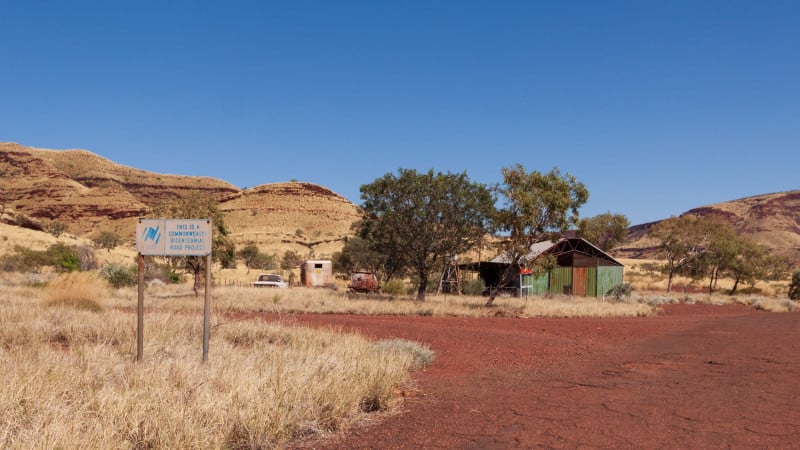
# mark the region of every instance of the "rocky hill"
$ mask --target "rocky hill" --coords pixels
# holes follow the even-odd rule
[[[787,255],[795,259],[800,259],[800,190],[760,195],[691,209],[682,214],[691,214],[699,216],[716,215],[730,222],[738,233],[750,237],[775,252]],[[647,231],[658,222],[635,225],[629,229],[628,241],[622,248],[614,250],[616,255],[627,257],[645,257],[652,256],[652,247],[656,244],[647,238]]]
[[[340,249],[344,238],[350,234],[350,226],[358,217],[357,207],[346,199],[323,187],[309,183],[273,183],[242,190],[224,181],[212,178],[160,174],[123,166],[86,150],[50,150],[27,147],[13,143],[0,143],[0,218],[7,224],[19,224],[24,217],[26,226],[44,228],[55,222],[65,225],[69,233],[79,236],[93,237],[106,229],[130,237],[128,244],[132,246],[136,220],[147,215],[151,208],[161,203],[196,193],[216,199],[238,246],[252,241],[264,252],[279,254],[286,250],[294,250],[302,255],[327,256]]]

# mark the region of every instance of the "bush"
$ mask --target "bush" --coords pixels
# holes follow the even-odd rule
[[[384,283],[381,287],[382,292],[391,295],[402,295],[406,293],[406,288],[405,284],[400,280],[391,280]]]
[[[43,225],[37,221],[31,218],[20,213],[15,216],[15,221],[16,225],[20,227],[37,231],[46,231]]]
[[[99,272],[100,276],[108,282],[113,288],[118,288],[135,285],[137,283],[138,269],[135,267],[128,267],[122,264],[110,262],[102,267]]]
[[[249,268],[253,268],[253,260],[260,254],[260,250],[253,242],[246,244],[243,248],[238,251],[238,257],[244,260],[245,266]]]
[[[111,231],[104,231],[92,241],[99,247],[109,251],[114,248],[119,244],[122,239],[120,235]]]
[[[57,238],[66,231],[67,231],[67,227],[64,223],[56,221],[51,221],[46,227],[47,232],[51,234]]]
[[[462,286],[462,290],[465,295],[476,296],[481,296],[486,288],[485,283],[482,279],[479,278],[474,280],[465,281]]]
[[[654,296],[647,299],[646,303],[652,306],[658,306],[666,304],[671,304],[679,302],[676,298],[668,296]]]
[[[49,265],[49,259],[45,253],[40,251],[35,251],[18,245],[14,247],[14,253],[8,254],[2,258],[2,269],[7,272],[27,272],[36,271],[42,266]]]
[[[611,297],[618,301],[629,298],[632,292],[632,287],[630,283],[623,283],[610,288],[606,294],[606,295]]]
[[[288,249],[284,254],[281,263],[280,267],[284,270],[290,270],[299,267],[303,261],[301,256],[295,252]]]
[[[183,276],[179,273],[170,270],[165,273],[167,281],[172,284],[177,284],[182,282],[183,280]]]
[[[50,246],[45,252],[48,258],[48,264],[54,267],[57,272],[71,272],[81,270],[81,258],[79,253],[77,247],[71,246],[61,243],[57,243]]]
[[[82,245],[82,246],[75,248],[77,252],[79,258],[80,268],[81,271],[86,271],[95,270],[98,268],[98,264],[94,250],[90,247],[86,245]]]
[[[278,267],[276,255],[269,255],[262,253],[258,253],[250,262],[250,267],[255,269],[264,270],[270,270],[274,269]]]
[[[770,299],[762,297],[758,297],[754,299],[752,306],[758,310],[774,312],[792,312],[798,309],[797,308],[796,304],[792,301],[788,299],[778,300],[780,299]]]
[[[800,271],[795,271],[792,276],[792,280],[789,287],[788,291],[788,295],[790,299],[795,300],[800,300]]]
[[[385,339],[377,342],[376,347],[383,352],[393,353],[399,356],[406,355],[411,355],[413,360],[410,370],[417,370],[425,368],[431,365],[435,356],[435,352],[426,345],[403,339],[396,338],[392,339]]]

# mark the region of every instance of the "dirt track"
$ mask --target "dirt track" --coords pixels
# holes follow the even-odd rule
[[[622,319],[483,319],[317,315],[295,316],[300,323],[341,327],[375,337],[401,337],[429,344],[438,354],[432,367],[414,375],[416,390],[404,402],[402,413],[378,420],[374,425],[353,429],[339,439],[312,443],[315,448],[518,448],[543,447],[568,448],[708,448],[797,448],[800,444],[800,315],[759,312],[743,306],[668,305],[659,317]]]

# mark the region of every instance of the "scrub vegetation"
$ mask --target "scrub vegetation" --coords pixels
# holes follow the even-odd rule
[[[111,289],[97,278],[74,273],[42,287],[31,286],[19,279],[3,278],[0,303],[0,448],[275,448],[294,440],[337,431],[373,413],[389,410],[399,398],[395,392],[408,382],[409,371],[427,366],[434,354],[426,347],[405,340],[371,341],[356,335],[294,326],[281,321],[231,319],[221,315],[214,315],[209,362],[201,364],[202,314],[196,314],[197,299],[192,295],[180,297],[149,295],[145,322],[144,360],[136,364],[136,318],[132,311],[129,297]]]

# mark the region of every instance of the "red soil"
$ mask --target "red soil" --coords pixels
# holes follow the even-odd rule
[[[656,448],[796,448],[800,440],[800,315],[760,312],[744,306],[666,305],[663,314],[649,318],[601,319],[553,319],[390,317],[331,315],[294,315],[299,323],[340,328],[378,338],[399,337],[428,344],[437,353],[432,367],[413,374],[414,390],[402,400],[401,411],[326,441],[299,444],[316,448],[509,448],[553,447]]]

